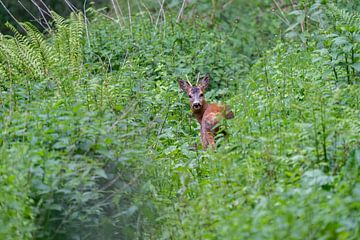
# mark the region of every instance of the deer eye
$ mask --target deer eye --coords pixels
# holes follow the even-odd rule
[[[200,94],[200,97],[203,97],[204,95],[205,94]]]
[[[188,94],[189,98],[193,97],[190,95],[189,95]]]

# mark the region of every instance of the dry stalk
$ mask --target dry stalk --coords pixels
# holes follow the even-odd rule
[[[184,10],[188,2],[188,0],[183,0],[181,8],[180,8],[176,22],[180,22],[180,21],[183,17]]]
[[[26,32],[26,30],[20,23],[16,18],[10,11],[3,2],[4,1],[0,0],[0,4],[2,5],[5,10],[16,23],[20,26],[22,30]]]

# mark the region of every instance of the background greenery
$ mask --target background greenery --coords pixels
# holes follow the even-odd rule
[[[354,1],[233,1],[189,1],[181,14],[182,1],[164,1],[163,7],[154,1],[133,1],[105,2],[107,9],[89,8],[83,13],[72,13],[65,18],[53,12],[47,29],[27,23],[7,25],[10,35],[0,35],[0,194],[0,239],[358,239],[360,235],[360,185],[359,181],[360,159],[360,62],[360,13],[360,5]],[[231,105],[236,117],[224,123],[229,134],[227,138],[219,135],[217,152],[199,150],[199,126],[191,115],[186,98],[178,89],[177,78],[194,80],[197,73],[211,75],[211,85],[206,97],[211,101],[221,101]]]

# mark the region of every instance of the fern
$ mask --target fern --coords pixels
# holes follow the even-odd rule
[[[72,14],[70,18],[70,22],[71,22],[69,30],[69,36],[70,42],[69,40],[70,47],[69,45],[71,56],[71,62],[73,66],[80,66],[82,62],[83,56],[82,46],[83,44],[84,26],[84,22],[82,14]]]
[[[42,72],[47,75],[49,66],[46,65],[50,65],[54,60],[52,52],[51,47],[46,40],[44,36],[36,27],[31,24],[27,23],[23,23],[22,25],[25,30],[26,30],[28,39],[29,39],[29,45],[30,45],[32,49],[36,49],[35,53],[37,59],[41,62]]]
[[[83,52],[82,48],[83,44],[84,26],[82,14],[71,14],[70,18],[66,21],[60,16],[53,12],[55,25],[57,29],[56,34],[54,38],[55,40],[54,45],[56,52],[57,59],[61,65],[71,66],[70,72],[74,73],[74,74],[78,73],[82,63],[83,56]]]
[[[22,23],[21,25],[27,34],[21,34],[11,23],[6,26],[13,32],[13,36],[0,35],[0,85],[7,89],[9,82],[27,86],[29,93],[32,86],[31,82],[38,82],[47,79],[63,79],[64,82],[67,78],[77,78],[81,72],[81,68],[83,60],[83,46],[84,24],[82,14],[72,14],[68,21],[57,14],[53,12],[53,18],[54,22],[52,31],[47,36],[30,23]],[[57,80],[58,85],[61,86],[61,81]]]
[[[20,72],[31,75],[36,78],[37,73],[39,73],[38,66],[39,62],[35,56],[35,52],[31,49],[29,41],[26,37],[20,34],[12,25],[8,24],[8,26],[14,33],[14,38],[3,39],[0,44],[0,49],[1,53],[3,62],[7,62]]]
[[[348,10],[342,9],[338,7],[333,4],[328,4],[328,8],[332,18],[333,16],[336,20],[336,26],[340,26],[339,27],[338,29],[344,32],[359,33],[360,33],[360,15],[359,13],[354,11],[350,12]]]

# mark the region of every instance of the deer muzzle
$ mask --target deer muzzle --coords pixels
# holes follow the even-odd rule
[[[192,105],[193,109],[198,110],[202,107],[201,106],[200,102],[194,102]]]

